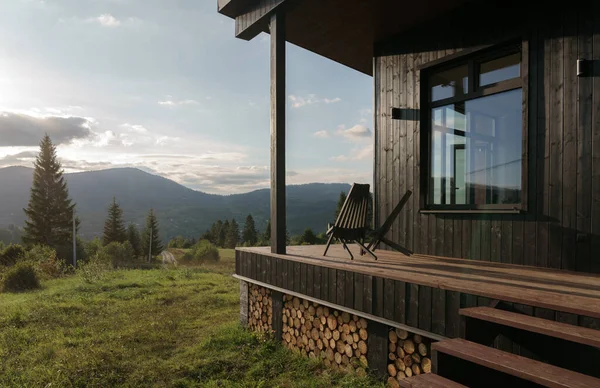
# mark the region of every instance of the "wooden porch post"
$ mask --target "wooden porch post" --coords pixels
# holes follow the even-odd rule
[[[285,156],[285,131],[286,91],[285,84],[286,80],[285,21],[285,14],[281,11],[273,13],[270,22],[270,39],[271,99],[271,115],[270,122],[271,144],[270,148],[271,156],[271,253],[286,254],[286,209]]]

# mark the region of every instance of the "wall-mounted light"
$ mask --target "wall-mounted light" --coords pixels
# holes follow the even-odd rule
[[[577,62],[577,75],[578,77],[585,76],[586,74],[586,66],[587,60],[583,59],[578,59]]]

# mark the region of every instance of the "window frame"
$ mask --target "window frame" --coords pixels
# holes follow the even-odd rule
[[[420,73],[421,111],[425,114],[421,114],[420,127],[426,130],[421,131],[421,177],[420,213],[522,213],[527,211],[528,193],[527,187],[528,165],[527,159],[528,151],[528,45],[526,40],[520,40],[493,46],[488,46],[462,52],[431,62],[420,67]],[[432,140],[432,113],[433,109],[448,105],[472,100],[517,89],[522,89],[522,122],[521,199],[520,203],[514,204],[469,204],[465,205],[447,204],[434,204],[430,201]],[[435,101],[432,101],[432,93],[430,81],[432,73],[446,70],[466,64],[468,68],[468,84],[467,93]],[[516,53],[521,53],[520,77],[494,83],[483,86],[479,86],[479,67],[481,63],[507,56]]]

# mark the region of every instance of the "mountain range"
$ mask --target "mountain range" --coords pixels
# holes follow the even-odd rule
[[[227,195],[213,195],[190,189],[171,180],[133,168],[118,168],[105,170],[65,174],[71,198],[77,203],[76,210],[81,221],[80,235],[86,239],[101,236],[108,207],[114,195],[123,210],[125,221],[143,227],[148,210],[153,207],[158,217],[162,239],[166,241],[177,235],[197,238],[216,221],[235,218],[242,228],[247,215],[252,214],[259,232],[263,232],[268,222],[270,210],[270,189],[262,189],[243,194]],[[337,201],[341,191],[348,192],[349,184],[334,184],[313,183],[302,185],[287,186],[287,226],[290,234],[299,234],[306,228],[312,228],[315,233],[323,232],[328,222],[333,221]],[[0,229],[10,225],[23,226],[25,219],[23,209],[27,206],[34,169],[23,167],[7,167],[0,170]]]

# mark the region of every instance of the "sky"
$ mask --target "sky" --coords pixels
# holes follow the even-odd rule
[[[234,38],[234,20],[217,13],[217,0],[5,0],[0,2],[0,168],[13,165],[32,165],[41,137],[47,132],[58,146],[58,154],[67,173],[121,167],[136,167],[173,180],[193,189],[220,194],[242,193],[269,186],[269,35],[263,33],[250,42]],[[373,81],[371,77],[292,45],[287,44],[287,184],[298,184],[314,182],[372,183],[372,111]]]

